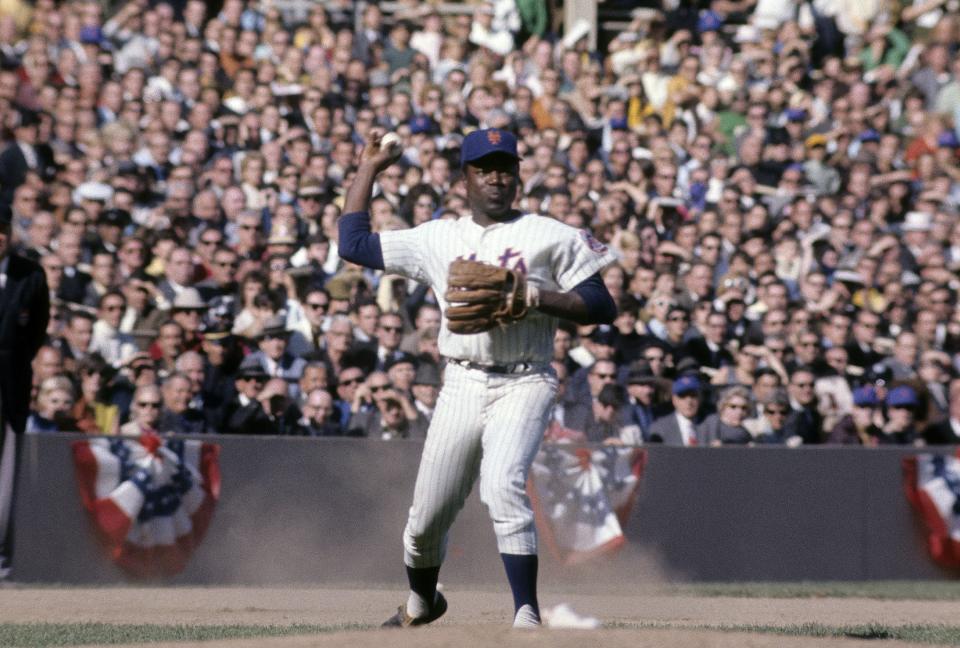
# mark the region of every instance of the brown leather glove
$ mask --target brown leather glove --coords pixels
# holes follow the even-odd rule
[[[525,276],[513,270],[471,260],[458,259],[451,262],[448,274],[448,287],[444,296],[449,305],[446,312],[449,331],[460,334],[476,334],[520,320],[527,314],[526,287]]]

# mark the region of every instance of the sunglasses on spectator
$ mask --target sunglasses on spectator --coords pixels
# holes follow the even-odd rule
[[[363,380],[362,376],[353,378],[343,379],[339,381],[339,385],[343,386],[350,385],[360,384]]]
[[[162,404],[158,401],[138,401],[137,406],[141,408],[152,408],[159,409]]]
[[[322,309],[326,309],[328,305],[327,303],[306,302],[306,306],[311,309],[318,310]]]
[[[772,408],[769,407],[764,410],[766,414],[773,416],[773,415],[780,416],[785,416],[787,413],[787,409],[783,408],[776,407]]]
[[[392,384],[383,384],[379,385],[370,385],[371,392],[376,393],[376,392],[388,390],[392,388]]]

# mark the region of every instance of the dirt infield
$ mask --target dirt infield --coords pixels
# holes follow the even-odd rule
[[[448,615],[434,627],[409,631],[360,630],[304,636],[190,643],[150,644],[180,648],[187,645],[286,648],[306,646],[339,646],[421,648],[445,646],[551,646],[579,648],[596,644],[611,648],[642,646],[848,646],[863,645],[863,639],[832,639],[708,631],[703,626],[742,625],[789,626],[813,623],[830,626],[866,625],[957,624],[958,601],[913,601],[848,598],[756,598],[704,597],[650,593],[610,595],[549,591],[541,596],[544,607],[568,602],[578,613],[597,617],[606,623],[652,624],[670,627],[587,631],[559,630],[519,632],[509,630],[509,592],[458,591],[449,587],[445,590],[451,605]],[[100,622],[117,624],[262,625],[319,624],[324,625],[357,624],[375,626],[391,612],[403,595],[394,589],[267,588],[16,588],[0,589],[0,623],[54,622],[61,623]],[[884,640],[883,646],[912,645]]]

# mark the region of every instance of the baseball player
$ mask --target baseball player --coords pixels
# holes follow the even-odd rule
[[[509,131],[490,129],[471,132],[462,142],[461,160],[470,214],[455,220],[433,220],[412,229],[371,233],[368,207],[376,176],[397,160],[402,150],[396,145],[381,146],[381,133],[372,133],[347,194],[339,228],[339,253],[345,260],[413,279],[433,287],[443,315],[438,349],[445,358],[444,380],[425,444],[402,542],[410,589],[407,600],[383,626],[404,627],[427,624],[443,616],[448,604],[436,588],[449,528],[479,476],[481,501],[488,507],[514,600],[514,627],[535,627],[541,625],[536,590],[538,562],[534,516],[525,488],[528,472],[549,420],[558,381],[550,365],[557,317],[583,324],[613,322],[617,308],[597,273],[615,259],[608,249],[586,233],[550,218],[513,211],[519,181],[517,140]]]

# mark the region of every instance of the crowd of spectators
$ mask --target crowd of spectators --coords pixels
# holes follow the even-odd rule
[[[497,0],[475,3],[468,12],[442,13],[429,2],[403,2],[388,16],[375,3],[311,2],[299,21],[265,1],[123,1],[109,14],[93,0],[6,0],[0,22],[0,115],[5,139],[0,157],[0,201],[11,204],[15,245],[43,265],[53,302],[47,343],[36,356],[29,433],[63,430],[136,435],[142,431],[423,438],[442,380],[437,299],[423,286],[349,265],[338,257],[336,219],[366,136],[375,125],[399,134],[405,155],[380,176],[370,211],[375,232],[468,213],[457,161],[462,135],[478,127],[510,128],[519,135],[521,188],[516,205],[588,229],[620,258],[602,276],[620,311],[612,327],[560,325],[553,360],[562,385],[548,439],[679,445],[960,442],[960,163],[960,22],[955,1],[737,0],[638,3],[629,26],[591,45],[590,27],[582,22],[559,35],[544,2]]]

